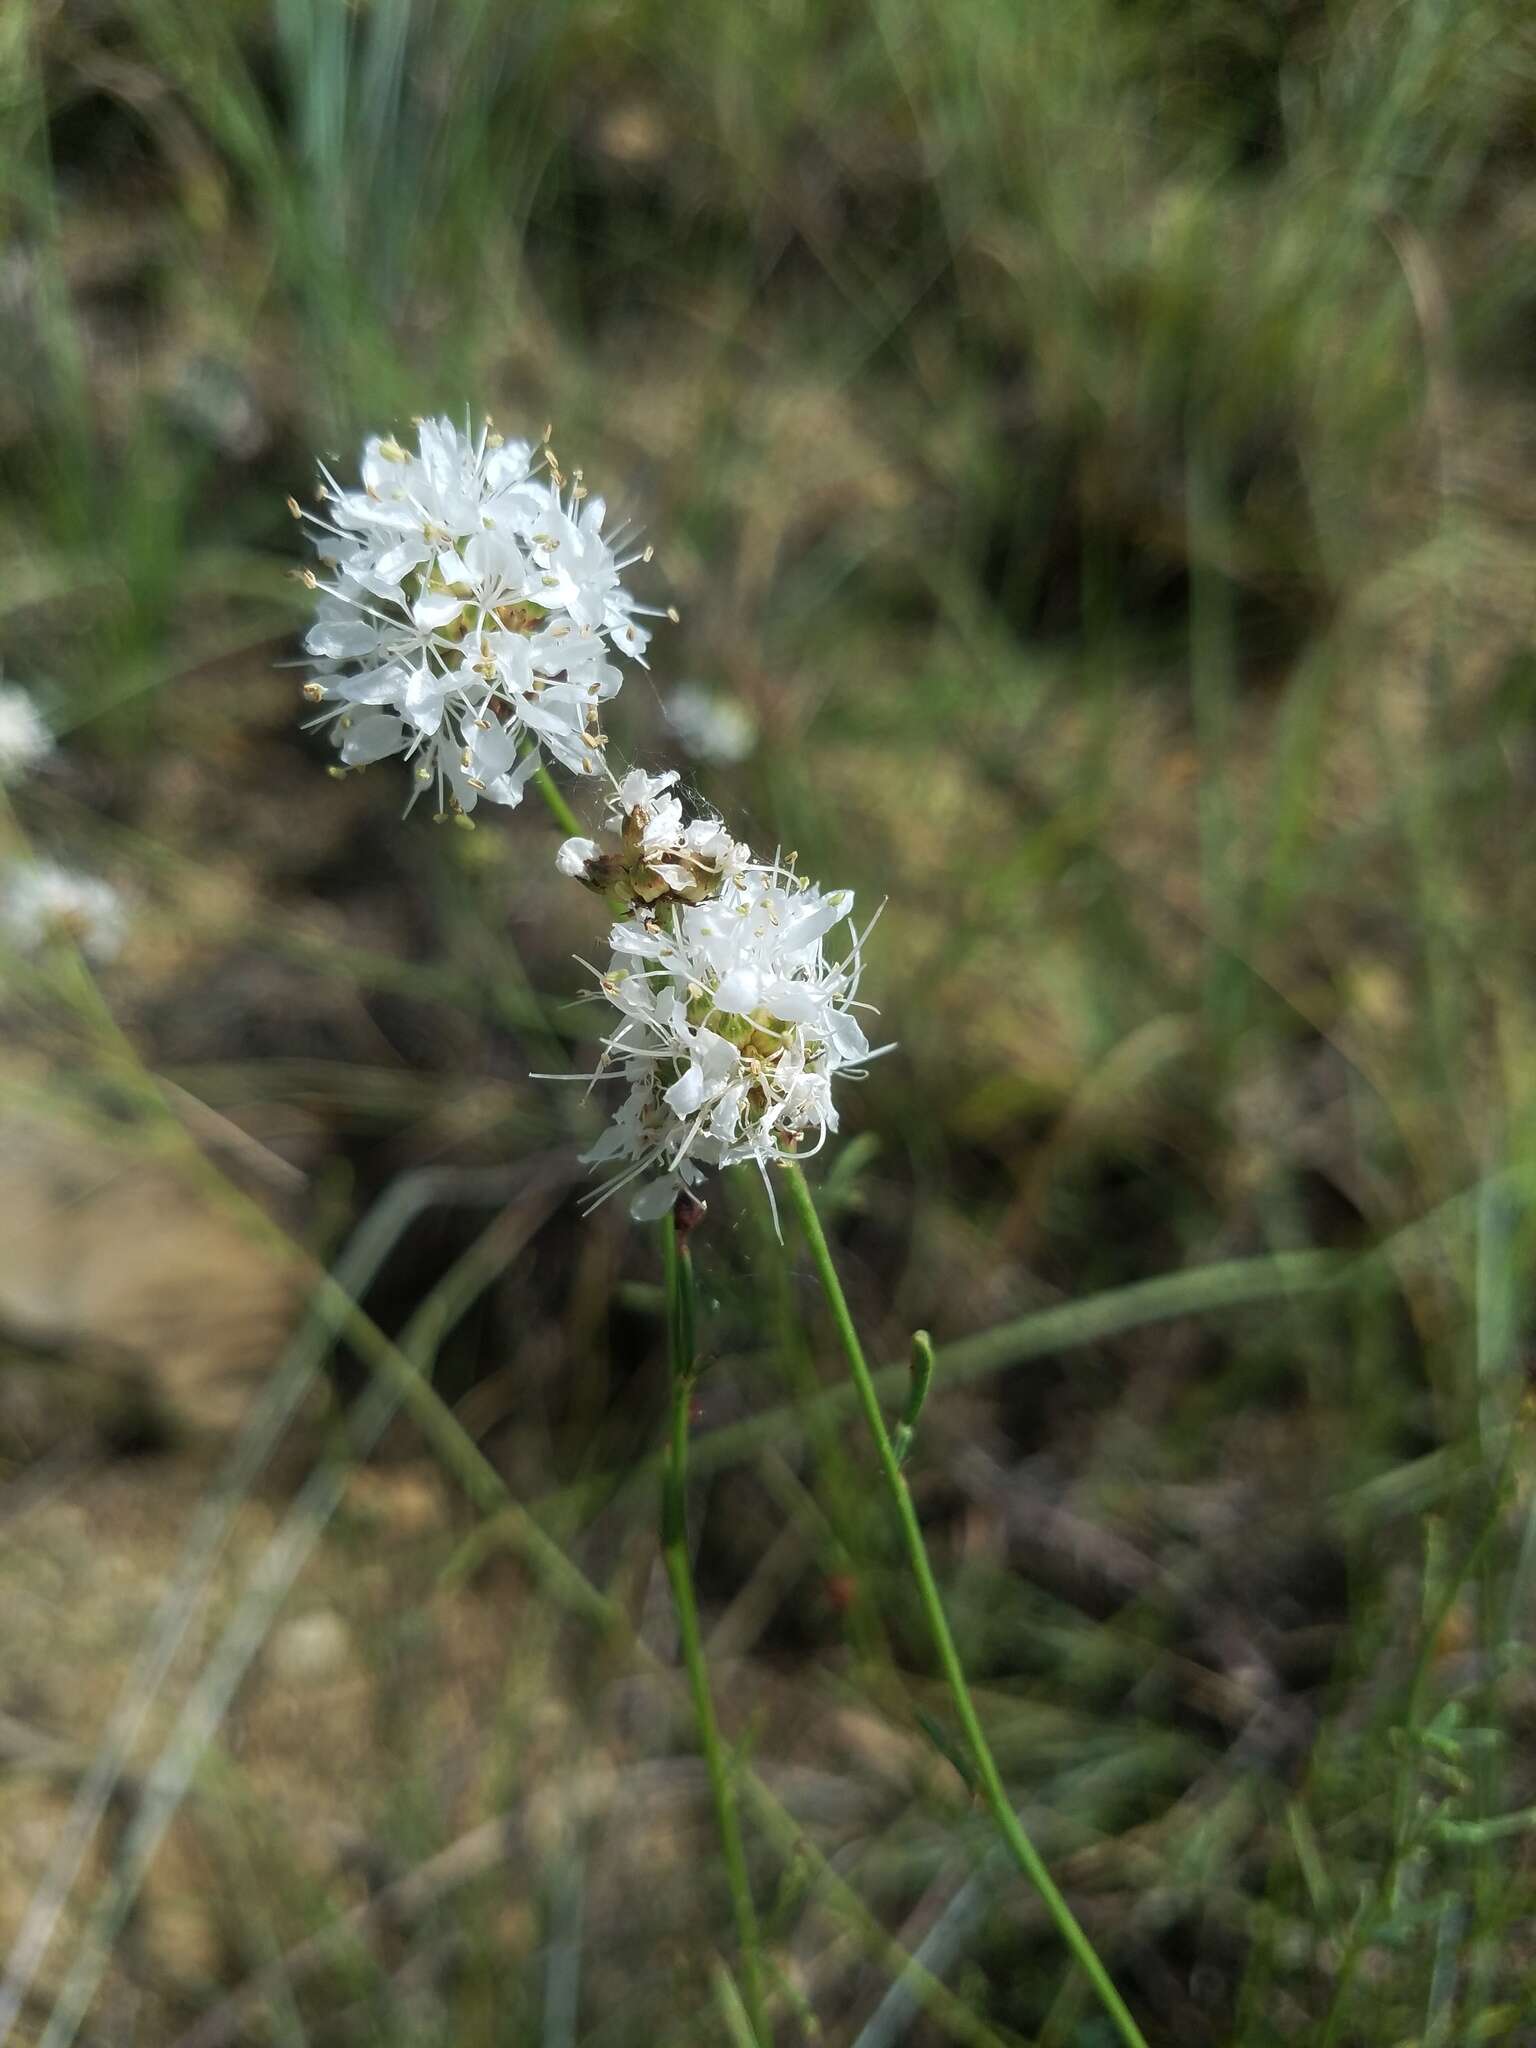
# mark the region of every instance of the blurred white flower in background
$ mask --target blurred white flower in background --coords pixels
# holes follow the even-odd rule
[[[757,725],[750,712],[736,700],[722,696],[696,683],[682,683],[671,691],[663,704],[664,716],[686,749],[696,759],[716,765],[733,765],[747,759],[757,746]]]
[[[860,1078],[864,1061],[876,1056],[855,1016],[864,937],[852,927],[853,897],[849,891],[824,892],[780,861],[741,868],[723,878],[718,894],[703,903],[670,903],[656,916],[642,908],[610,930],[610,963],[597,991],[618,1013],[619,1022],[605,1038],[595,1081],[616,1076],[630,1085],[613,1122],[583,1159],[619,1169],[594,1200],[652,1174],[630,1205],[637,1220],[661,1215],[709,1169],[751,1161],[767,1177],[769,1165],[812,1156],[839,1126],[832,1085],[837,1077]],[[824,941],[844,923],[849,933],[842,958],[829,959]]]
[[[21,686],[0,684],[0,785],[11,786],[54,749],[54,737],[31,695]]]
[[[60,939],[74,943],[86,957],[100,964],[112,960],[120,950],[128,929],[125,908],[118,890],[99,878],[85,875],[48,861],[13,862],[0,876],[0,932],[16,951],[34,955]]]
[[[619,580],[625,567],[650,557],[649,548],[616,554],[617,532],[604,535],[605,501],[588,494],[579,471],[565,479],[549,447],[505,440],[487,424],[475,435],[443,419],[419,423],[417,451],[376,436],[364,446],[360,489],[344,489],[323,466],[320,511],[289,507],[312,528],[327,580],[305,572],[318,594],[318,619],[305,639],[313,673],[305,694],[328,707],[313,723],[330,727],[344,770],[400,753],[412,765],[419,789],[433,787],[439,815],[469,813],[480,798],[515,806],[543,756],[580,775],[600,769],[605,741],[598,710],[622,685],[615,655],[642,662],[650,635],[641,618],[663,615],[638,605]]]

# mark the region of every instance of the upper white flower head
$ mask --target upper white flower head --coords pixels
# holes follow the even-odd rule
[[[598,986],[619,1017],[605,1041],[597,1078],[615,1072],[630,1088],[609,1129],[583,1158],[620,1168],[598,1198],[647,1175],[655,1176],[631,1203],[636,1218],[659,1216],[709,1168],[751,1161],[759,1167],[810,1157],[838,1127],[832,1081],[842,1073],[857,1079],[862,1063],[874,1056],[855,1016],[863,937],[851,925],[853,898],[848,891],[823,892],[779,862],[735,869],[708,902],[669,904],[659,917],[637,913],[610,932],[611,961]],[[850,930],[842,958],[828,958],[826,938],[845,922]]]
[[[8,786],[20,780],[24,773],[53,750],[53,736],[30,694],[18,685],[0,685],[0,785]]]
[[[516,805],[542,754],[581,775],[597,771],[604,743],[598,710],[622,685],[615,654],[642,661],[650,634],[619,576],[648,549],[619,558],[604,531],[605,501],[588,495],[578,472],[567,482],[549,449],[505,440],[487,425],[474,435],[440,419],[420,422],[414,453],[391,438],[371,438],[363,451],[360,488],[346,490],[323,468],[322,510],[302,515],[314,526],[326,580],[310,577],[319,594],[318,617],[305,642],[314,672],[305,695],[331,706],[316,722],[331,725],[344,769],[403,753],[421,785],[435,787],[439,812],[470,812],[480,797]]]
[[[88,958],[105,963],[119,952],[126,932],[126,917],[120,893],[102,879],[76,873],[46,860],[13,863],[0,882],[0,929],[11,946],[22,953],[36,953],[60,938],[72,941]]]

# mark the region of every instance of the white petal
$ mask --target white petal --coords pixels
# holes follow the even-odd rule
[[[681,1077],[664,1092],[663,1099],[676,1115],[686,1118],[695,1114],[702,1104],[705,1096],[705,1077],[698,1064],[691,1064]]]
[[[589,864],[597,855],[599,850],[595,842],[588,838],[572,837],[563,842],[556,855],[557,870],[568,877],[579,878],[584,875]]]
[[[869,1050],[867,1037],[855,1019],[845,1012],[837,1012],[834,1016],[829,1036],[830,1043],[840,1059],[851,1062],[865,1057]]]
[[[377,626],[365,620],[333,620],[318,622],[306,635],[305,646],[309,653],[323,659],[353,659],[373,652],[379,644],[380,635]]]
[[[715,1003],[723,1012],[744,1015],[756,1008],[761,998],[762,977],[758,969],[748,966],[741,966],[722,976],[715,994]]]
[[[436,733],[441,725],[445,698],[455,686],[451,678],[422,664],[409,673],[400,700],[400,711],[421,731],[428,734]]]
[[[371,563],[370,572],[373,578],[388,585],[399,585],[403,578],[429,558],[430,550],[424,539],[413,537],[405,537],[384,551]]]
[[[782,944],[787,949],[800,949],[823,935],[852,911],[854,900],[851,890],[833,891],[816,905],[791,922],[782,932]]]
[[[484,731],[475,730],[468,743],[475,770],[481,780],[489,781],[501,776],[511,767],[517,756],[517,741],[515,732],[502,724],[494,722]]]
[[[722,1083],[733,1078],[740,1068],[740,1053],[724,1037],[706,1028],[700,1028],[696,1036],[696,1056],[711,1092]]]
[[[382,712],[368,712],[354,719],[341,735],[340,756],[343,763],[349,766],[366,765],[402,750],[406,743],[406,730],[400,719]]]
[[[656,1221],[668,1214],[675,1205],[679,1191],[678,1184],[669,1178],[650,1183],[641,1189],[632,1198],[629,1206],[631,1218],[637,1222]]]
[[[429,630],[443,626],[457,618],[463,608],[464,601],[450,592],[428,592],[418,599],[412,608],[412,618],[419,627]]]

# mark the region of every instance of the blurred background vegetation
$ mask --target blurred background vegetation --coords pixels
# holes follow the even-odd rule
[[[598,1110],[526,1077],[588,1059],[588,1013],[569,1006],[602,916],[552,875],[553,827],[535,804],[464,833],[410,817],[392,766],[332,784],[286,670],[307,603],[285,499],[374,430],[441,408],[539,431],[658,546],[643,595],[682,610],[612,710],[614,748],[652,767],[680,756],[663,707],[686,680],[749,713],[756,749],[688,772],[739,829],[886,908],[865,981],[899,1047],[850,1098],[823,1184],[854,1301],[882,1358],[925,1323],[946,1348],[912,1472],[987,1721],[1021,1806],[1155,2044],[1525,2041],[1536,2009],[1536,1501],[1526,1419],[1536,1161],[1533,561],[1536,557],[1536,24],[1514,0],[760,0],[273,0],[13,0],[0,14],[0,652],[62,734],[6,830],[123,888],[133,935],[100,986],[22,977],[6,992],[0,1181],[0,1924],[26,1968],[18,2042],[665,2044],[730,2040],[729,1921],[655,1553],[653,1457],[665,1393],[653,1244],[612,1206],[579,1224],[576,1153]],[[696,1239],[707,1314],[693,1534],[723,1718],[743,1760],[752,1870],[775,1965],[779,2041],[1103,2045],[1106,2025],[989,1845],[857,1434],[810,1393],[839,1374],[802,1259],[786,1277],[746,1175]],[[430,1364],[442,1404],[398,1413],[400,1358]]]

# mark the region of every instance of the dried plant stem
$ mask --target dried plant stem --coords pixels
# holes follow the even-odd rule
[[[681,1648],[690,1688],[700,1745],[705,1759],[736,1924],[740,1954],[742,2000],[756,2041],[765,2048],[771,2037],[765,2022],[760,1966],[761,1939],[744,1852],[731,1765],[722,1742],[710,1690],[689,1553],[686,1524],[686,1488],[690,1411],[697,1371],[694,1326],[694,1299],[690,1254],[680,1243],[671,1214],[661,1222],[670,1370],[670,1417],[669,1450],[662,1488],[662,1549],[677,1615]]]
[[[885,1486],[895,1509],[908,1562],[928,1627],[975,1765],[987,1806],[1018,1867],[1034,1886],[1068,1950],[1086,1974],[1127,2048],[1147,2048],[1146,2041],[1091,1943],[1053,1879],[1015,1812],[978,1716],[944,1609],[914,1504],[883,1417],[878,1395],[803,1170],[792,1164],[786,1174],[791,1201],[803,1231],[852,1376],[859,1403],[875,1445]]]

